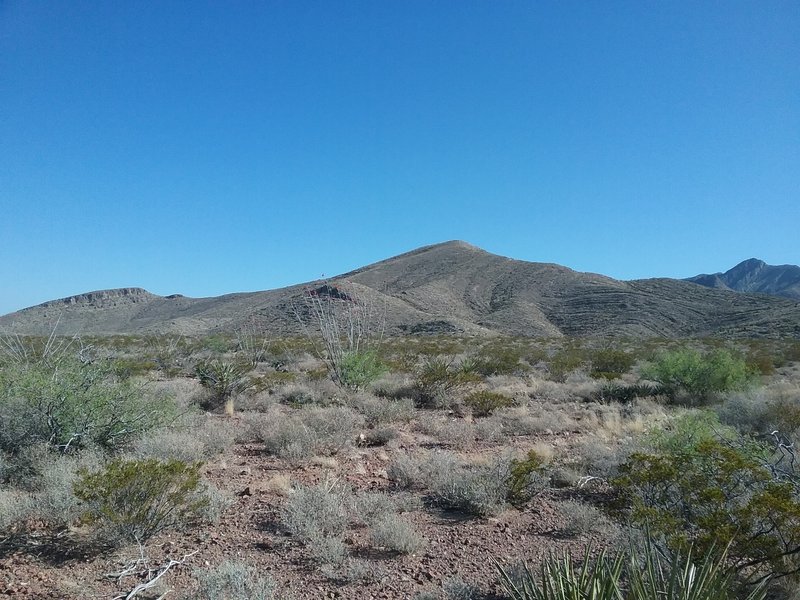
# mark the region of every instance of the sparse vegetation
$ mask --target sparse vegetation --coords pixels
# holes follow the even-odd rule
[[[203,569],[196,572],[198,583],[198,597],[204,600],[269,600],[275,597],[276,585],[272,577],[260,575],[257,568],[240,561],[226,560],[215,568]]]
[[[0,359],[0,550],[12,548],[23,564],[41,565],[41,552],[70,552],[84,540],[119,546],[139,542],[155,564],[198,549],[194,587],[174,591],[201,598],[264,597],[309,590],[297,587],[296,578],[308,579],[312,595],[336,589],[344,596],[396,587],[404,598],[427,590],[437,598],[482,598],[497,591],[489,566],[460,559],[464,555],[541,556],[541,549],[563,544],[582,552],[592,543],[591,562],[576,554],[506,575],[517,585],[548,585],[543,576],[602,583],[618,554],[622,563],[615,599],[650,598],[693,561],[698,576],[724,582],[724,595],[696,596],[697,600],[750,594],[744,582],[764,578],[773,595],[795,584],[799,565],[794,552],[800,545],[800,509],[792,443],[800,430],[800,371],[795,363],[780,364],[791,344],[734,345],[728,341],[626,342],[420,336],[386,340],[373,357],[393,370],[361,377],[361,365],[335,382],[325,362],[311,355],[308,340],[243,340],[221,336],[208,341],[180,337],[161,367],[153,358],[153,337],[93,339],[45,352],[46,339],[12,359]],[[713,372],[688,385],[683,379],[653,376],[661,358],[688,348]],[[639,539],[646,531],[662,559],[637,544],[637,557],[619,549],[620,540]],[[106,546],[95,544],[95,554],[74,564],[93,564],[95,576],[111,558]],[[753,376],[754,348],[777,365],[771,374]],[[222,377],[204,381],[186,365],[219,365]],[[196,408],[223,408],[227,398],[237,399],[233,418]],[[100,577],[103,597],[116,595]],[[713,403],[714,414],[690,406]],[[238,375],[225,369],[242,363]]]

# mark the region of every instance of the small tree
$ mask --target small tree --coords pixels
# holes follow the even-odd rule
[[[744,360],[723,349],[704,354],[696,350],[685,348],[660,354],[654,361],[643,369],[641,376],[659,383],[665,392],[674,398],[680,393],[688,395],[689,404],[706,404],[714,393],[744,388],[755,376]]]

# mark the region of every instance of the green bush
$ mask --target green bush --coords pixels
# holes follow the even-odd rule
[[[478,417],[483,417],[491,415],[495,410],[512,406],[515,403],[513,399],[501,393],[485,390],[481,390],[472,393],[467,396],[464,401],[465,405],[471,408],[473,416]]]
[[[181,526],[200,518],[208,504],[208,500],[202,492],[200,473],[201,463],[188,464],[181,461],[135,460],[115,459],[102,470],[95,472],[84,472],[74,486],[75,495],[86,504],[85,518],[89,521],[98,524],[111,541],[135,542],[141,543],[164,530]]]
[[[636,360],[633,355],[625,351],[612,348],[597,349],[589,353],[589,361],[591,362],[590,377],[597,379],[615,379],[620,377],[631,370]]]
[[[656,437],[649,451],[635,453],[619,468],[620,476],[612,481],[621,495],[630,523],[649,528],[653,535],[662,537],[671,549],[684,551],[693,546],[704,552],[729,545],[730,558],[735,567],[756,574],[785,574],[800,570],[800,487],[797,476],[781,467],[770,449],[722,425],[710,414],[688,415],[677,422],[672,430]]]
[[[5,364],[0,370],[0,450],[16,455],[21,449],[41,442],[64,453],[91,445],[112,449],[123,446],[142,433],[171,421],[177,412],[173,402],[162,397],[148,397],[144,387],[129,380],[122,380],[114,373],[113,366],[107,363],[82,364],[77,361],[61,361],[56,368],[43,363],[25,364]]]
[[[476,360],[476,368],[477,372],[484,376],[505,375],[518,375],[528,370],[528,366],[523,363],[524,350],[520,348],[515,347],[506,340],[502,343],[494,343],[483,347],[478,353]]]
[[[352,351],[343,353],[339,365],[338,376],[341,384],[348,388],[356,390],[362,389],[377,379],[386,372],[386,368],[375,351]]]
[[[584,351],[578,346],[571,344],[556,351],[548,361],[548,367],[551,379],[555,381],[563,382],[570,373],[583,367],[588,363],[587,358]]]
[[[707,403],[714,393],[742,389],[752,381],[753,373],[744,360],[723,349],[715,350],[705,354],[693,349],[681,349],[662,353],[642,371],[642,377],[659,383],[667,394],[675,398],[680,392],[688,396],[688,403],[697,405]]]
[[[470,384],[479,381],[480,377],[477,372],[475,361],[465,360],[459,363],[439,357],[431,357],[426,360],[417,374],[415,385],[420,403],[426,407],[440,407],[449,405],[453,400],[452,396]]]
[[[506,498],[510,504],[519,507],[525,504],[545,488],[547,480],[544,474],[545,466],[545,460],[534,450],[530,450],[524,459],[511,459],[508,469]]]

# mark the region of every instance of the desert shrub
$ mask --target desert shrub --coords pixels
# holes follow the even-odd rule
[[[308,486],[298,486],[284,503],[281,513],[281,523],[288,532],[304,541],[310,540],[316,536],[331,537],[340,536],[346,530],[349,520],[348,506],[350,502],[350,491],[335,480],[326,480],[316,485]]]
[[[375,350],[358,352],[354,351],[346,352],[342,355],[339,370],[340,381],[345,387],[356,390],[363,389],[368,385],[376,380],[387,370],[385,365],[380,359]]]
[[[653,535],[662,537],[669,548],[684,551],[691,545],[704,552],[729,545],[730,559],[736,568],[758,574],[785,574],[800,570],[800,564],[795,557],[800,551],[800,496],[797,475],[783,468],[770,449],[723,426],[710,414],[687,416],[677,421],[672,430],[655,438],[650,451],[633,453],[624,465],[614,483],[625,501],[629,518],[633,524],[649,528]]]
[[[236,342],[228,336],[221,334],[212,334],[214,335],[209,335],[199,340],[198,347],[199,350],[205,350],[217,354],[223,354],[235,350]]]
[[[29,518],[34,509],[33,500],[29,494],[16,490],[4,489],[0,489],[0,540],[2,540],[2,535]]]
[[[387,475],[390,481],[403,488],[411,488],[421,482],[423,478],[419,461],[405,453],[400,453],[394,457],[387,467]]]
[[[524,458],[518,459],[511,459],[508,465],[506,500],[515,506],[522,506],[545,489],[549,478],[545,475],[545,467],[546,461],[534,450],[530,450]]]
[[[335,455],[356,442],[356,430],[364,423],[358,414],[345,407],[315,407],[301,410],[296,414],[280,420],[270,419],[262,424],[258,436],[264,443],[266,452],[297,462],[315,455]]]
[[[589,373],[592,378],[601,379],[616,379],[629,372],[636,361],[634,355],[626,351],[612,348],[606,348],[590,351],[588,356],[591,366]]]
[[[790,341],[784,349],[783,354],[782,360],[783,364],[787,364],[795,362],[800,362],[800,341]]]
[[[776,367],[780,365],[783,357],[775,354],[767,349],[762,347],[751,347],[747,353],[746,358],[746,363],[750,369],[762,375],[770,375],[775,373]]]
[[[33,513],[38,521],[42,522],[52,527],[63,527],[67,526],[80,517],[82,509],[79,500],[74,493],[74,486],[84,470],[100,468],[103,458],[98,452],[86,451],[78,455],[60,456],[48,456],[38,468],[39,474],[35,481],[29,483],[36,488],[32,494],[34,509]]]
[[[464,404],[472,409],[473,415],[477,417],[483,417],[491,415],[495,410],[512,406],[515,403],[513,399],[501,393],[484,390],[480,390],[467,395],[464,400]]]
[[[301,419],[303,424],[314,433],[315,441],[315,454],[334,455],[355,444],[356,440],[356,431],[363,426],[363,418],[349,408],[343,407],[327,407],[325,408],[314,408],[301,411]]]
[[[659,395],[665,392],[660,387],[641,382],[636,384],[625,384],[609,382],[604,385],[597,392],[592,395],[592,400],[603,403],[616,402],[624,404],[629,404],[633,402],[637,399],[650,397]]]
[[[414,405],[412,400],[408,398],[404,398],[393,400],[378,397],[368,394],[358,394],[352,400],[350,405],[361,413],[364,417],[367,425],[373,427],[399,422],[408,422],[414,417]]]
[[[306,546],[315,562],[322,568],[324,574],[328,577],[333,579],[339,577],[341,572],[347,561],[349,555],[345,544],[343,540],[340,536],[333,536],[325,535],[319,532],[313,532],[305,541]]]
[[[243,392],[252,387],[253,383],[248,374],[255,368],[251,363],[243,361],[232,362],[219,359],[202,361],[196,365],[195,372],[200,382],[211,393],[210,402],[212,406],[217,407],[224,405],[226,414],[232,414],[234,410],[234,396]]]
[[[477,439],[489,442],[498,442],[504,439],[503,424],[496,418],[488,418],[484,419],[481,419],[474,423],[474,432]]]
[[[143,542],[159,532],[184,525],[198,518],[209,501],[201,494],[200,463],[190,464],[175,460],[161,462],[157,460],[133,460],[115,459],[100,471],[83,473],[74,486],[75,496],[85,503],[86,519],[99,525],[104,532],[110,534],[110,541]]]
[[[148,349],[147,353],[157,369],[168,377],[175,377],[188,370],[186,363],[190,349],[189,349],[187,340],[183,337],[171,335],[165,335],[161,336],[155,336],[147,340],[148,345]]]
[[[272,420],[253,425],[256,429],[256,437],[264,443],[265,451],[269,454],[294,462],[302,461],[311,457],[315,454],[316,446],[316,435],[298,418],[287,418],[279,423]]]
[[[373,545],[404,554],[414,554],[424,547],[424,538],[405,520],[396,514],[388,513],[375,521],[370,528],[370,538]]]
[[[373,447],[378,446],[384,446],[394,439],[398,438],[398,433],[396,429],[389,427],[379,427],[381,428],[368,429],[359,436],[359,444],[363,446]]]
[[[64,453],[92,445],[113,449],[123,446],[142,433],[171,421],[177,410],[171,399],[146,395],[144,387],[129,380],[119,380],[108,363],[82,364],[78,361],[62,360],[55,369],[43,363],[25,364],[7,364],[0,367],[0,420],[4,424],[0,429],[0,449],[14,455],[27,446],[43,443]]]
[[[504,433],[510,436],[525,436],[543,433],[555,433],[575,430],[577,426],[575,419],[562,408],[558,406],[532,405],[528,407],[501,409],[497,410],[491,418],[496,419],[501,423]]]
[[[563,348],[557,350],[548,361],[548,369],[551,377],[554,381],[563,382],[571,372],[583,368],[587,361],[584,351],[578,346],[570,344]]]
[[[342,537],[347,528],[349,521],[350,490],[334,480],[327,479],[315,486],[298,486],[285,502],[281,510],[281,523],[286,530],[305,544],[316,562],[321,566],[328,569],[331,577],[335,576],[336,571],[342,568],[348,557]]]
[[[192,433],[181,431],[161,430],[149,434],[136,441],[131,452],[136,458],[163,460],[177,460],[189,463],[204,460],[206,449],[202,440]]]
[[[720,349],[704,354],[692,349],[685,348],[661,353],[656,359],[642,370],[642,377],[658,382],[666,393],[674,398],[680,393],[687,395],[687,403],[691,405],[701,405],[707,403],[714,393],[742,389],[752,380],[753,376],[745,361],[726,350]]]
[[[397,508],[392,498],[388,495],[384,493],[361,492],[350,496],[349,503],[349,511],[354,519],[369,526],[374,524],[386,515],[395,513]]]
[[[147,358],[139,357],[117,357],[112,360],[110,364],[113,371],[116,375],[123,379],[146,375],[157,368],[157,364],[153,361]]]
[[[296,407],[300,407],[313,404],[323,404],[325,400],[315,389],[310,386],[301,384],[291,384],[282,389],[278,395],[282,403]]]
[[[154,458],[160,460],[174,459],[189,463],[209,459],[223,452],[234,443],[238,426],[226,419],[204,415],[185,414],[172,428],[149,431],[133,443],[132,454],[139,458]]]
[[[419,430],[433,437],[439,442],[447,445],[459,450],[465,450],[473,445],[475,438],[474,429],[472,423],[463,419],[457,418],[445,418],[427,421],[422,421],[417,424]]]
[[[639,449],[637,438],[615,437],[608,439],[603,439],[595,435],[589,435],[580,440],[576,446],[575,451],[576,462],[572,465],[580,469],[584,475],[606,479],[617,475],[619,466],[625,463],[633,452]]]
[[[508,492],[509,460],[497,459],[486,465],[466,465],[450,453],[433,453],[424,467],[425,482],[432,502],[444,508],[479,516],[485,516],[498,513],[505,505]]]
[[[415,384],[418,398],[422,406],[435,408],[449,406],[453,401],[452,396],[472,383],[479,381],[481,377],[477,374],[475,361],[464,360],[459,363],[440,357],[428,357],[418,372]]]
[[[222,516],[235,501],[234,496],[229,492],[220,489],[206,480],[202,481],[199,489],[202,496],[205,500],[198,513],[203,521],[216,524],[221,520]]]
[[[586,503],[573,500],[566,500],[558,504],[558,509],[564,520],[564,524],[560,531],[566,534],[575,536],[606,531],[611,528],[611,521],[596,507]]]
[[[279,388],[296,382],[298,378],[297,374],[293,372],[277,371],[272,371],[256,376],[251,376],[252,384],[252,390],[256,393],[265,392],[272,393],[276,392]]]
[[[522,361],[525,353],[523,348],[515,347],[507,342],[503,344],[491,344],[483,347],[478,353],[476,357],[476,371],[485,377],[499,375],[518,375],[523,373],[530,368]]]
[[[261,577],[256,568],[242,561],[226,560],[217,567],[195,571],[198,582],[198,597],[204,600],[269,600],[275,597],[276,585],[273,579],[269,576]]]

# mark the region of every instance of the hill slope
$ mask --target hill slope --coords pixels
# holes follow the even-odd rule
[[[770,265],[760,260],[753,258],[742,262],[724,273],[706,274],[697,275],[686,280],[704,286],[719,289],[726,289],[740,292],[759,293],[779,296],[796,300],[800,300],[800,266],[792,265]]]
[[[0,329],[28,334],[47,334],[59,318],[58,332],[91,334],[172,332],[193,335],[255,326],[273,334],[299,333],[297,314],[302,314],[304,294],[312,288],[323,294],[346,281],[352,293],[386,307],[386,326],[391,333],[458,332],[473,334],[501,333],[534,336],[654,336],[673,337],[718,335],[750,337],[771,336],[800,337],[800,303],[791,300],[706,288],[687,281],[656,279],[623,282],[600,275],[577,272],[555,264],[524,262],[494,255],[463,242],[450,242],[424,247],[339,276],[327,282],[315,282],[269,291],[235,294],[213,298],[161,297],[137,288],[94,292],[46,303],[0,317]]]

